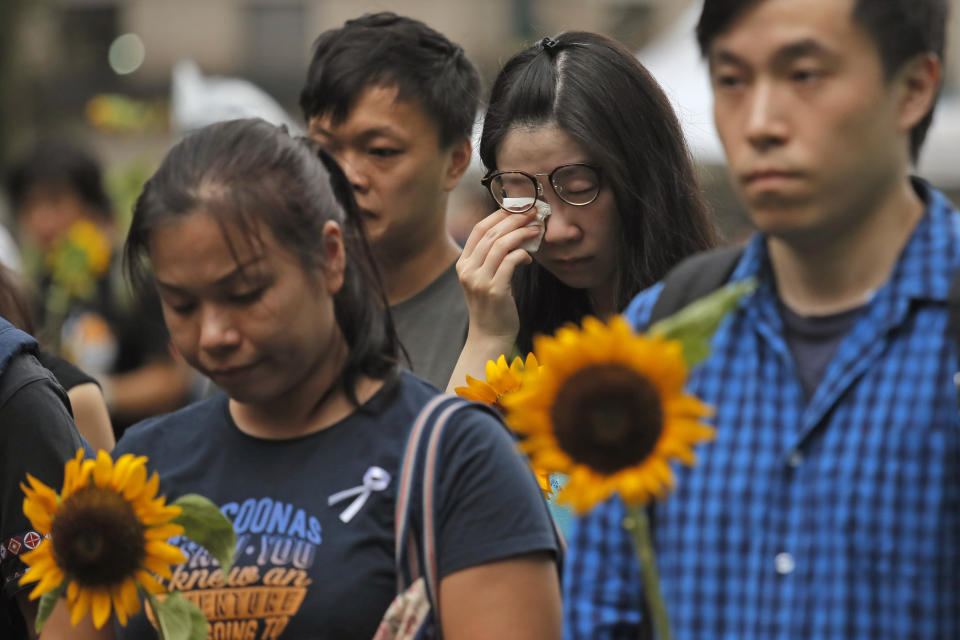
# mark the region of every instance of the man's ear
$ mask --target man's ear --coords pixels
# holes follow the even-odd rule
[[[448,154],[443,186],[446,191],[451,191],[457,184],[469,166],[472,156],[472,144],[469,138],[464,137],[459,141],[454,143],[447,152]]]
[[[929,112],[937,97],[940,86],[942,67],[940,59],[932,53],[918,55],[905,63],[898,73],[895,81],[899,86],[899,124],[903,131],[908,132]]]
[[[330,220],[325,223],[322,233],[323,249],[322,279],[330,296],[336,294],[343,285],[346,262],[347,258],[341,230],[337,222]]]

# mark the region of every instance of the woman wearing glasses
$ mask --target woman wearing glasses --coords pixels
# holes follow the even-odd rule
[[[450,387],[462,385],[466,374],[482,377],[485,362],[511,350],[530,351],[534,334],[551,333],[567,322],[579,322],[585,315],[607,316],[621,311],[636,293],[659,280],[679,260],[714,244],[714,229],[705,212],[678,121],[660,87],[627,49],[603,35],[570,31],[552,39],[548,38],[508,60],[496,79],[485,118],[480,145],[480,157],[489,171],[483,181],[500,208],[475,226],[467,241],[457,267],[470,312],[469,336],[452,377]]]

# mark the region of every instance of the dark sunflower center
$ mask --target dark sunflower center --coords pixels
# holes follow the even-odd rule
[[[577,463],[586,465],[603,474],[610,474],[638,464],[653,452],[662,432],[663,414],[659,394],[656,388],[647,378],[625,367],[610,364],[587,367],[570,376],[560,387],[551,414],[559,446]]]
[[[131,506],[123,497],[112,491],[91,486],[69,496],[60,507],[53,523],[51,533],[54,555],[59,566],[82,586],[98,586],[116,584],[139,568],[145,555],[144,528]]]

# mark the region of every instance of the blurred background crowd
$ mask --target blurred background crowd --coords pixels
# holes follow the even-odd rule
[[[0,213],[0,261],[21,278],[30,324],[50,349],[64,355],[99,380],[117,429],[203,393],[202,386],[167,348],[153,301],[134,300],[125,290],[118,255],[134,199],[164,153],[183,134],[217,120],[256,115],[299,131],[304,128],[296,104],[315,35],[362,13],[386,9],[420,19],[463,46],[485,79],[484,94],[502,63],[522,47],[563,30],[582,29],[609,34],[632,49],[663,86],[677,110],[695,158],[703,189],[727,242],[746,236],[748,224],[727,182],[720,148],[712,122],[710,88],[692,33],[701,4],[696,0],[405,0],[378,2],[339,0],[0,0],[0,173],[4,176]],[[954,7],[944,93],[916,172],[960,202],[960,7]],[[452,197],[447,226],[462,243],[474,224],[494,208],[479,182],[483,169],[477,157]]]

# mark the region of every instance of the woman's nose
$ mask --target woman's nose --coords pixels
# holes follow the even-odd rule
[[[577,207],[561,202],[558,198],[554,198],[555,202],[550,202],[552,212],[546,221],[544,240],[551,244],[561,244],[579,240],[583,234],[582,230],[577,221],[578,214]]]
[[[211,353],[231,349],[240,343],[240,333],[234,325],[231,313],[214,305],[206,305],[201,312],[201,321],[199,345],[201,349]]]

